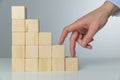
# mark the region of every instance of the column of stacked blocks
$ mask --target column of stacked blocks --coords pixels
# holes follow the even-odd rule
[[[39,32],[39,20],[35,19],[26,19],[25,7],[23,6],[12,6],[12,71],[15,72],[34,72],[51,71],[77,71],[78,69],[78,59],[77,57],[71,58],[73,57],[65,57],[65,46],[63,45],[52,45],[52,33],[50,32]]]

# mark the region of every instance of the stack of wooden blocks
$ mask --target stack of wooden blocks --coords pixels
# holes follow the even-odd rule
[[[12,6],[12,71],[15,72],[33,72],[50,71],[78,71],[78,58],[76,57],[65,57],[65,46],[63,45],[52,45],[52,33],[50,32],[39,32],[39,20],[35,19],[26,19],[25,7],[23,6]]]

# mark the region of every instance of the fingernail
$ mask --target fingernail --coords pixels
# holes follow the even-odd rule
[[[82,46],[85,47],[86,46],[86,42],[82,42]]]

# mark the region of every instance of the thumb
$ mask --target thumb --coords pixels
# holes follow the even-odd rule
[[[91,41],[93,38],[96,32],[98,31],[97,26],[91,25],[89,28],[87,33],[84,37],[82,41],[82,45],[81,43],[82,47],[85,47],[85,49],[90,41],[91,43]]]

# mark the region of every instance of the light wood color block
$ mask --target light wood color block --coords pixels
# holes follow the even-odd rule
[[[25,32],[26,31],[25,20],[12,20],[12,32]]]
[[[25,58],[38,58],[38,46],[26,46],[26,54]]]
[[[39,58],[51,58],[51,54],[52,56],[51,52],[52,53],[51,49],[52,51],[52,46],[39,46]]]
[[[66,63],[66,71],[78,71],[78,58],[76,57],[66,57],[65,61]]]
[[[18,59],[20,58],[16,59],[12,59],[12,71],[15,72],[24,72],[24,59]]]
[[[12,58],[19,58],[24,59],[25,55],[25,46],[14,46],[13,44],[12,49]]]
[[[25,7],[23,6],[12,6],[12,19],[25,19],[26,15],[25,17]]]
[[[28,72],[38,72],[38,59],[25,59],[25,71]]]
[[[52,44],[52,33],[50,32],[40,32],[39,35],[39,45],[42,46],[51,46]]]
[[[52,71],[64,71],[65,70],[65,66],[64,68],[65,64],[65,58],[52,58]]]
[[[39,21],[36,19],[28,19],[27,18],[26,23],[27,32],[39,32]]]
[[[65,46],[63,45],[53,45],[52,48],[52,57],[54,58],[55,57],[64,58],[65,56]]]
[[[51,58],[39,58],[39,69],[40,73],[42,70],[43,72],[46,71],[51,71]]]
[[[26,45],[33,46],[38,46],[38,33],[36,32],[37,33],[33,32],[27,32],[26,35]]]
[[[12,45],[25,45],[25,33],[23,32],[13,32],[12,35]]]

